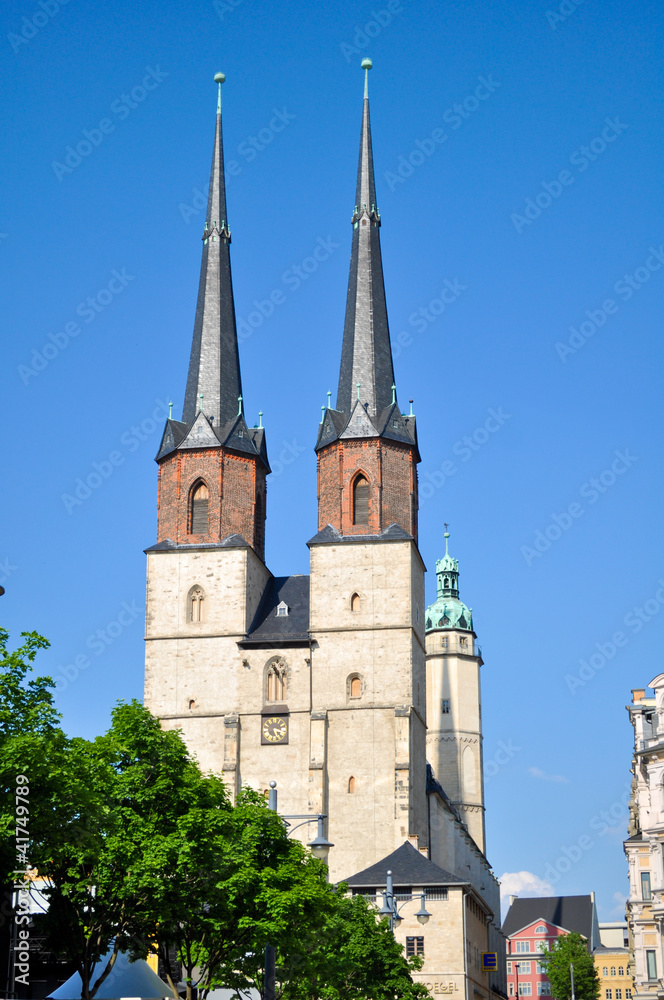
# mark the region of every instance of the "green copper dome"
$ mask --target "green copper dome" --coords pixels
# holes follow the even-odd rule
[[[442,629],[458,629],[473,632],[472,611],[459,599],[458,580],[459,573],[458,566],[458,561],[449,555],[448,547],[449,531],[444,534],[446,547],[445,556],[436,562],[437,586],[437,597],[435,602],[427,608],[425,623],[426,631]]]

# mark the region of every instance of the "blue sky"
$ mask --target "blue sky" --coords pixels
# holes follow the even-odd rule
[[[663,640],[661,318],[664,299],[664,225],[662,211],[662,11],[653,0],[628,4],[611,0],[504,2],[259,3],[255,0],[122,2],[7,0],[0,11],[4,199],[0,212],[3,300],[4,479],[0,555],[3,621],[13,634],[34,628],[52,640],[39,668],[61,679],[57,700],[68,732],[91,736],[106,728],[114,701],[142,695],[145,548],[156,539],[156,451],[168,402],[181,412],[195,305],[216,96],[213,73],[223,69],[226,160],[237,163],[227,188],[237,315],[244,321],[278,288],[286,299],[241,341],[245,405],[251,423],[263,409],[274,473],[268,487],[267,562],[275,575],[308,571],[306,540],[316,531],[315,437],[327,389],[337,390],[362,96],[361,58],[371,55],[372,124],[386,286],[400,403],[414,398],[422,452],[420,538],[432,601],[444,521],[451,523],[451,550],[461,563],[461,596],[472,608],[484,655],[483,684],[488,854],[497,874],[528,872],[514,883],[569,893],[596,891],[604,920],[618,917],[627,874],[622,850],[632,737],[625,702],[660,671]],[[322,239],[332,252],[298,285],[295,270]],[[78,504],[67,499],[89,476],[95,485]]]

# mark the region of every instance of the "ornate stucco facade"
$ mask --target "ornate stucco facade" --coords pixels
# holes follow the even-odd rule
[[[458,564],[447,552],[437,565],[438,599],[425,608],[425,568],[418,547],[417,465],[420,460],[415,416],[402,412],[397,400],[385,301],[367,93],[365,89],[352,235],[351,260],[336,409],[326,407],[317,432],[318,530],[309,540],[310,575],[275,577],[264,563],[266,480],[270,470],[264,429],[245,423],[232,292],[219,101],[196,319],[182,420],[168,420],[157,458],[159,477],[158,542],[148,549],[145,702],[167,727],[179,728],[203,768],[223,773],[232,795],[244,784],[263,790],[276,780],[281,813],[327,815],[330,879],[338,880],[379,865],[405,843],[426,860],[436,893],[442,877],[450,882],[446,899],[431,898],[437,909],[428,932],[423,975],[434,993],[464,991],[467,1000],[505,993],[504,942],[500,932],[499,887],[485,854],[479,650],[469,609],[458,598]],[[498,954],[498,970],[480,974],[479,956],[486,951]],[[406,942],[409,917],[396,932]]]
[[[664,918],[664,674],[660,674],[649,684],[655,693],[655,698],[645,698],[645,689],[632,690],[633,701],[627,708],[634,731],[634,743],[632,793],[630,801],[630,816],[629,837],[624,844],[629,870],[629,897],[627,903],[627,916],[629,939],[629,975],[634,981],[634,1000],[664,996],[664,958],[662,929]]]

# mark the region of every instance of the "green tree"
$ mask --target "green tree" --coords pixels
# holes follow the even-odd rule
[[[555,945],[549,952],[543,954],[540,960],[545,967],[546,973],[550,980],[552,996],[558,1000],[570,1000],[572,993],[571,986],[570,965],[573,965],[575,994],[577,1000],[599,1000],[600,984],[593,958],[589,953],[585,939],[579,934],[575,932],[557,938]]]
[[[344,1000],[349,997],[371,1000],[416,1000],[430,996],[425,986],[412,980],[411,973],[422,966],[422,958],[407,960],[386,919],[377,920],[376,910],[360,895],[349,897],[345,894],[346,888],[343,884],[336,889],[329,888],[334,902],[325,914],[320,928],[313,929],[301,942],[300,950],[290,956],[281,955],[278,976],[281,980],[280,994],[283,1000]]]

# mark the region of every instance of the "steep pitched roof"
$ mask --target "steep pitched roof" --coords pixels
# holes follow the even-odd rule
[[[394,887],[405,886],[423,887],[429,885],[460,885],[467,884],[464,880],[448,872],[424,856],[409,842],[405,842],[400,847],[377,863],[344,880],[350,887],[380,888],[386,885],[386,874],[389,869],[392,873]]]
[[[238,400],[242,393],[230,259],[230,235],[226,205],[221,108],[221,84],[224,74],[218,74],[215,78],[219,84],[219,94],[207,209],[203,241],[202,258],[197,305],[182,421],[190,426],[201,408],[217,427],[225,424],[238,414]]]
[[[569,932],[578,932],[588,941],[590,947],[594,946],[596,934],[594,927],[596,916],[592,895],[571,896],[527,898],[516,898],[510,907],[502,927],[503,932],[508,938],[539,919],[555,925]]]
[[[288,645],[309,643],[309,587],[310,579],[308,575],[295,575],[288,577],[273,577],[266,588],[263,598],[245,640],[240,644],[244,647],[268,645]],[[277,608],[283,602],[286,606],[287,614],[277,615]]]

